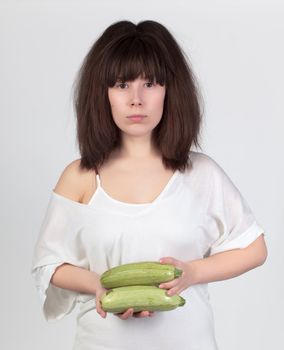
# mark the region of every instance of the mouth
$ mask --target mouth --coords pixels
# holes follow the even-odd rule
[[[129,115],[131,116],[127,116],[127,118],[134,121],[138,121],[142,120],[148,116],[145,115]]]

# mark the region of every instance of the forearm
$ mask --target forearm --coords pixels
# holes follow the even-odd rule
[[[193,275],[194,284],[206,283],[229,279],[240,275],[263,264],[267,255],[266,247],[259,241],[247,248],[232,250],[216,254],[209,257],[188,262],[190,264]],[[254,249],[257,244],[260,249]]]
[[[99,282],[99,276],[97,273],[69,264],[63,264],[58,267],[55,271],[51,279],[51,283],[58,287],[75,291],[82,293],[91,294],[95,294],[96,289]]]

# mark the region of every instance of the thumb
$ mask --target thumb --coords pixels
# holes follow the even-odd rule
[[[160,258],[159,262],[162,264],[170,264],[176,266],[180,265],[179,264],[179,261],[176,259],[172,257],[163,257],[161,258]]]

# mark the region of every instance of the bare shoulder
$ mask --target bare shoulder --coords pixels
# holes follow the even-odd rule
[[[80,159],[76,159],[66,166],[63,170],[53,190],[54,192],[67,198],[78,202],[82,202],[86,192],[91,190],[97,184],[94,184],[95,180],[94,172],[92,171],[84,170],[80,169]]]

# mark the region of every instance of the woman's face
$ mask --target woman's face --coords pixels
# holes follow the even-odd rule
[[[166,89],[165,86],[160,85],[155,82],[151,82],[140,77],[133,81],[124,82],[118,81],[114,86],[108,88],[108,95],[110,103],[113,119],[118,128],[124,133],[135,136],[150,135],[152,131],[160,121],[163,113],[164,101]],[[141,115],[146,116],[139,120],[135,120],[128,117],[132,115]]]

